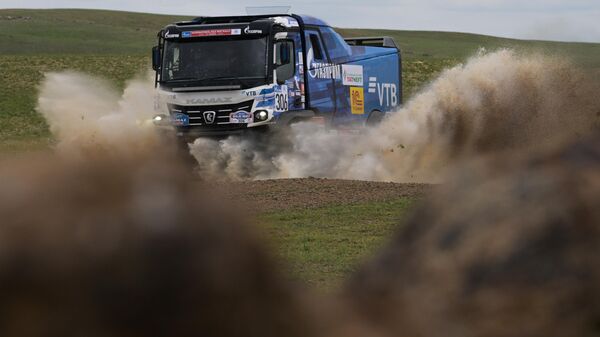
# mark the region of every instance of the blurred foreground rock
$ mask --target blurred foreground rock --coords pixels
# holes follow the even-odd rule
[[[600,336],[600,133],[594,137],[557,150],[531,155],[483,159],[462,167],[426,202],[416,211],[393,241],[376,259],[361,268],[348,284],[347,295],[371,322],[397,335],[434,337],[509,336]]]

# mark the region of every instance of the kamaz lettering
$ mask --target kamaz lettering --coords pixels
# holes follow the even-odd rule
[[[158,34],[158,45],[153,48],[152,59],[153,68],[156,72],[156,125],[171,131],[173,126],[178,137],[186,142],[202,136],[217,136],[288,125],[295,122],[315,118],[325,122],[332,127],[357,127],[378,122],[388,113],[397,110],[402,103],[401,54],[393,39],[388,37],[344,39],[324,22],[311,16],[282,14],[232,17],[204,17],[168,25]]]
[[[190,99],[186,100],[186,104],[191,105],[198,105],[219,104],[231,103],[232,99],[231,97],[216,97],[211,98],[202,98]]]

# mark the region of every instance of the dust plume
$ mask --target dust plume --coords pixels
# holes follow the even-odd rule
[[[153,111],[153,91],[152,80],[140,78],[130,81],[121,95],[107,82],[100,79],[76,72],[64,72],[60,73],[48,73],[40,88],[38,103],[38,111],[44,116],[57,140],[56,149],[62,154],[84,155],[90,151],[103,151],[125,155],[143,150],[148,150],[156,145],[157,140],[151,120]]]
[[[378,126],[358,134],[340,133],[304,123],[293,125],[291,129],[271,138],[256,141],[234,137],[221,141],[200,139],[191,144],[191,152],[198,161],[202,174],[214,174],[237,179],[254,178],[322,177],[395,181],[435,181],[441,179],[445,169],[460,159],[496,152],[527,149],[579,137],[598,127],[600,109],[599,80],[578,69],[566,60],[540,55],[523,55],[511,50],[501,50],[491,53],[481,52],[464,64],[445,71],[433,82],[400,110],[392,114]],[[283,146],[265,146],[266,142]]]
[[[600,100],[600,80],[563,59],[540,55],[524,55],[508,49],[490,53],[481,52],[463,64],[447,70],[398,111],[390,114],[379,126],[356,133],[346,133],[307,123],[294,124],[291,128],[263,134],[248,134],[220,140],[201,138],[190,145],[190,152],[198,162],[198,171],[204,176],[215,176],[230,179],[298,178],[307,176],[352,179],[415,182],[441,181],[447,168],[463,159],[484,154],[527,149],[582,136],[599,126]],[[126,155],[142,151],[151,152],[158,148],[159,139],[151,122],[154,90],[150,78],[130,81],[121,95],[106,82],[81,74],[69,72],[48,74],[41,86],[38,107],[56,137],[58,152],[81,155],[95,150]]]

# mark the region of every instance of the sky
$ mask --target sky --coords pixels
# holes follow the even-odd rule
[[[244,14],[246,6],[291,5],[293,13],[309,14],[323,19],[333,26],[348,28],[376,28],[414,30],[433,30],[467,32],[515,38],[587,42],[600,42],[600,0],[392,0],[313,0],[278,2],[259,0],[252,1],[232,0],[227,1],[221,0],[211,1],[201,0],[76,0],[0,0],[0,8],[95,8],[168,14],[201,15],[207,16]]]

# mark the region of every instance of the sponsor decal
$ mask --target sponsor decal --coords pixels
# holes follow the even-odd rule
[[[225,97],[221,98],[204,98],[190,99],[186,100],[186,104],[189,105],[201,105],[216,104],[220,104],[231,103],[233,98],[231,97]]]
[[[174,113],[172,116],[172,120],[174,125],[177,126],[185,126],[189,125],[189,119],[188,115],[181,113]]]
[[[258,95],[257,91],[251,90],[245,90],[241,92],[243,93],[242,94],[247,96],[250,97],[254,97]]]
[[[369,87],[368,92],[371,93],[376,93],[377,81],[377,77],[369,77]]]
[[[394,107],[398,105],[398,89],[396,83],[378,83],[376,77],[369,77],[369,86],[368,93],[378,93],[379,102],[381,106],[389,106]]]
[[[307,55],[308,71],[309,75],[313,78],[322,79],[341,79],[341,67],[342,66],[330,63],[314,62],[314,52],[311,47]]]
[[[285,84],[280,87],[280,91],[275,94],[275,111],[277,112],[281,112],[288,111],[289,107],[288,98],[288,88]]]
[[[178,38],[180,37],[179,33],[173,33],[173,34],[167,31],[164,36],[164,37],[168,39],[171,38]]]
[[[302,76],[304,75],[304,67],[303,54],[302,52],[298,52],[298,56],[297,60],[298,60],[299,71],[299,75]]]
[[[245,28],[244,31],[245,34],[263,34],[263,31],[261,30],[250,30],[249,26]]]
[[[390,83],[377,83],[377,90],[380,104],[383,105],[395,107],[398,103],[397,88],[396,84]]]
[[[288,35],[288,33],[286,32],[279,32],[275,34],[275,39],[286,39]]]
[[[181,36],[184,38],[199,37],[225,36],[237,35],[241,35],[241,29],[212,29],[210,30],[204,30],[190,31],[182,32]]]
[[[274,20],[275,23],[283,26],[288,28],[293,27],[299,27],[299,24],[297,20],[291,17],[275,17]]]
[[[364,114],[364,89],[361,87],[351,87],[350,89],[351,111],[352,114]]]
[[[204,122],[207,124],[213,124],[215,120],[216,114],[216,112],[212,111],[205,111],[203,114]]]
[[[251,113],[244,111],[238,111],[236,112],[232,113],[231,112],[229,121],[230,123],[239,124],[243,124],[252,123],[253,121],[253,117]]]
[[[312,78],[323,79],[341,79],[341,68],[339,65],[328,63],[323,63],[313,62],[310,66],[309,73]]]
[[[359,65],[342,65],[342,71],[343,85],[350,86],[363,86],[363,66]]]

